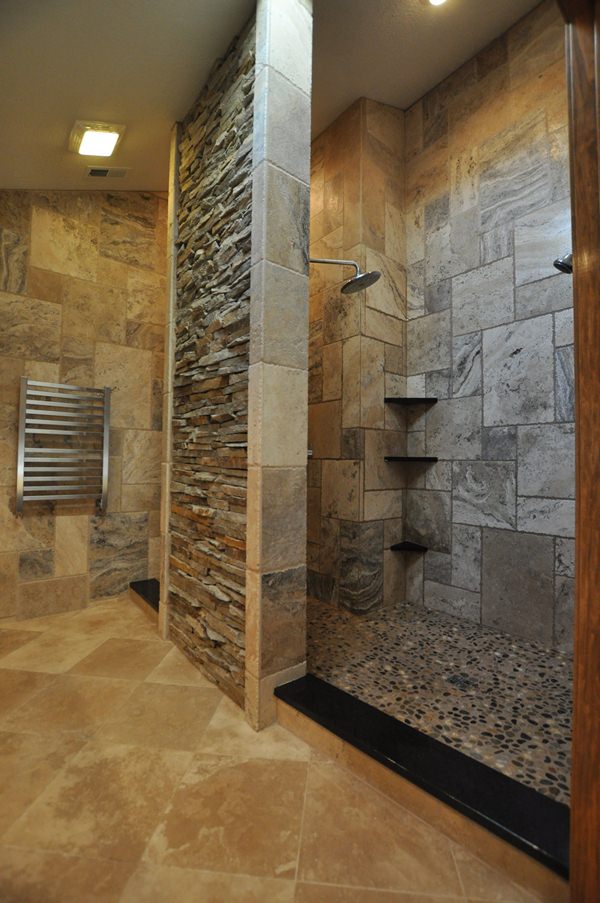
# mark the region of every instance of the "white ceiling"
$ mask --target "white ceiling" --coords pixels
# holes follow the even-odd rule
[[[434,7],[417,0],[315,0],[313,86],[313,134],[318,134],[360,95],[405,109],[537,5],[541,0],[449,0],[444,6]]]
[[[230,41],[252,14],[255,0],[0,0],[0,188],[107,188],[166,190],[171,124],[184,116],[199,92],[215,59],[225,51]],[[66,149],[69,133],[76,119],[125,123],[127,132],[109,165],[132,168],[126,178],[99,182],[85,176],[86,160],[102,165],[101,159],[82,158]]]
[[[251,15],[255,0],[0,0],[0,68],[2,72],[0,99],[0,188],[105,188],[166,190],[171,124],[185,115],[206,79],[212,64]],[[315,39],[313,101],[313,132],[317,134],[359,96],[364,96],[405,108],[537,4],[538,0],[449,0],[443,7],[424,6],[420,0],[315,0]],[[98,182],[85,176],[86,159],[67,151],[68,134],[76,119],[126,123],[127,132],[109,165],[131,169],[125,179]]]

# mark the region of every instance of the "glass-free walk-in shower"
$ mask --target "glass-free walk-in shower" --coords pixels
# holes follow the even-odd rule
[[[562,24],[553,4],[543,4],[405,112],[362,98],[313,141],[311,188],[311,258],[333,260],[333,266],[311,265],[308,476],[309,672],[402,722],[560,804],[569,803],[572,632],[574,572],[574,367],[571,278],[552,264],[571,247],[567,120]],[[349,257],[362,272],[380,271],[381,279],[355,294],[341,295]]]

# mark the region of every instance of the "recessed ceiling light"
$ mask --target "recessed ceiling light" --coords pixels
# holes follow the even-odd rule
[[[437,6],[443,5],[446,1],[447,0],[429,0],[430,5]]]
[[[86,121],[77,121],[72,129],[69,142],[69,149],[82,155],[100,157],[107,157],[111,156],[122,137],[125,127],[121,124]]]

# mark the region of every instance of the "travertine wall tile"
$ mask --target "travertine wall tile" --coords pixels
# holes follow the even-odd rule
[[[307,553],[315,562],[319,550],[307,548],[307,488],[308,398],[316,402],[309,427],[320,454],[339,455],[341,444],[341,384],[333,379],[330,358],[324,361],[322,350],[330,273],[310,287],[319,296],[318,313],[308,314],[308,249],[310,141],[309,135],[312,25],[311,0],[259,0],[256,13],[256,81],[254,86],[251,233],[252,278],[250,288],[250,365],[248,379],[248,459],[251,466],[247,520],[248,545],[247,576],[250,591],[246,599],[246,637],[250,653],[246,661],[245,700],[247,718],[254,727],[262,727],[274,719],[273,687],[290,675],[304,674],[306,657],[306,617]],[[342,223],[338,220],[323,162],[318,196],[313,208],[321,223],[319,236],[325,257],[342,242]],[[311,486],[309,503],[312,509],[320,492],[319,486]],[[311,524],[310,543],[315,547],[318,523]],[[313,369],[309,383],[308,361]],[[322,395],[327,384],[327,400]]]
[[[573,532],[573,485],[574,355],[572,336],[572,283],[553,270],[552,259],[570,248],[568,152],[562,25],[556,6],[547,0],[403,114],[364,99],[357,101],[314,142],[311,176],[311,255],[356,257],[364,267],[381,269],[384,278],[364,294],[346,299],[338,291],[345,274],[340,268],[311,267],[311,311],[310,404],[314,409],[310,443],[323,455],[313,462],[323,477],[314,487],[309,516],[311,590],[330,601],[362,608],[330,560],[343,552],[329,525],[346,521],[346,564],[357,581],[361,525],[384,523],[385,599],[391,602],[391,588],[411,601],[479,622],[491,608],[493,560],[491,536],[501,535],[504,547],[521,540],[545,551],[535,615],[529,614],[516,587],[500,587],[495,599],[512,597],[496,627],[565,650],[569,647],[570,580],[567,543]],[[425,411],[408,412],[381,405],[384,395],[436,396],[439,403]],[[400,538],[422,539],[430,550],[424,560],[409,556],[400,568],[388,546]],[[383,457],[391,452],[438,456],[439,462],[426,468],[384,463]],[[340,396],[341,461],[324,455],[337,451],[337,430],[325,419]],[[556,576],[547,549],[557,556]],[[482,569],[489,575],[482,591]],[[482,554],[482,530],[488,538]]]
[[[0,344],[0,511],[0,545],[10,565],[5,604],[0,614],[26,617],[84,606],[100,584],[90,573],[93,557],[90,553],[91,522],[97,514],[93,502],[73,506],[26,506],[22,517],[15,518],[15,450],[20,376],[45,381],[113,388],[111,421],[108,512],[119,515],[124,497],[126,508],[148,518],[159,513],[159,472],[150,459],[150,446],[160,449],[160,421],[151,412],[151,394],[162,382],[165,311],[164,244],[160,197],[149,193],[97,191],[0,191],[3,262],[0,269],[0,305],[4,322]],[[102,594],[122,591],[136,577],[148,577],[150,537],[142,531],[136,557],[116,544],[107,549],[104,569],[120,573],[119,584],[104,580]],[[139,441],[123,443],[124,429],[133,430]],[[130,482],[129,497],[122,490],[123,473]]]

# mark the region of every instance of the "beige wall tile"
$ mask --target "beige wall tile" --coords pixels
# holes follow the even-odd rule
[[[346,460],[324,460],[322,474],[322,512],[323,516],[352,520],[358,520],[360,516],[361,504],[361,492],[360,465],[358,461]]]
[[[96,347],[96,362],[95,383],[96,387],[108,386],[112,389],[111,402],[111,421],[116,427],[146,429],[150,428],[151,384],[150,374],[151,368],[151,352],[144,350],[99,342]]]
[[[18,560],[18,555],[15,553],[2,553],[0,556],[0,618],[11,617],[17,613]]]
[[[157,431],[125,429],[123,436],[123,464],[122,477],[123,483],[146,484],[160,482],[161,448],[162,434]]]
[[[60,354],[61,306],[53,303],[35,300],[18,295],[0,292],[0,316],[2,323],[2,329],[0,333],[0,354],[5,355],[42,361],[55,362],[59,360]]]
[[[341,399],[342,387],[342,342],[336,342],[323,347],[322,354],[323,382],[323,401]]]
[[[307,371],[261,363],[251,365],[249,380],[249,443],[248,454],[250,463],[266,466],[305,466],[307,450],[307,414],[306,409]]]
[[[88,576],[75,576],[51,580],[37,581],[33,583],[23,583],[19,585],[18,606],[18,613],[21,618],[37,617],[58,612],[75,610],[85,607],[88,599]]]
[[[35,203],[19,211],[13,202],[19,192],[0,191],[0,210],[12,217],[21,216],[25,233],[31,228],[33,253],[29,263],[27,294],[14,299],[9,293],[0,293],[4,327],[0,344],[0,452],[3,448],[0,482],[6,482],[6,490],[0,497],[0,544],[14,564],[21,552],[21,580],[35,581],[23,590],[22,615],[44,606],[44,587],[49,586],[51,608],[85,603],[88,594],[80,591],[80,583],[65,578],[87,575],[87,525],[94,508],[90,503],[72,510],[59,505],[54,517],[42,508],[26,507],[23,517],[14,518],[14,427],[16,423],[19,377],[81,385],[115,385],[111,437],[111,465],[109,475],[109,510],[118,511],[121,506],[123,430],[150,429],[150,394],[154,363],[158,369],[155,381],[161,380],[162,356],[125,347],[127,319],[145,329],[163,330],[166,293],[163,266],[159,259],[165,241],[158,234],[167,230],[164,222],[158,220],[159,206],[152,195],[61,192],[36,192]],[[127,440],[127,490],[125,502],[131,510],[147,512],[149,504],[157,508],[158,477],[153,448],[161,443],[157,429],[146,443]],[[129,243],[128,260],[98,256],[98,231],[101,220],[104,251],[116,253],[115,241]],[[10,567],[5,578],[15,589],[5,593],[6,606],[12,610],[16,606],[19,578],[9,580]],[[151,269],[137,268],[146,248],[154,256],[145,260]],[[53,570],[56,580],[39,579]],[[69,598],[63,603],[58,598],[62,589]],[[148,483],[148,465],[154,483]]]
[[[312,404],[309,408],[309,418],[308,443],[315,458],[339,458],[341,454],[341,406],[339,401],[332,401],[319,404]]]
[[[383,428],[385,424],[384,396],[385,390],[384,368],[385,364],[385,346],[383,342],[368,338],[361,338],[360,347],[361,354],[360,361],[360,389],[361,393],[360,402],[360,423],[361,427]]]
[[[95,279],[97,270],[98,234],[94,227],[67,217],[52,209],[34,206],[32,214],[31,239],[31,266],[86,279]]]

